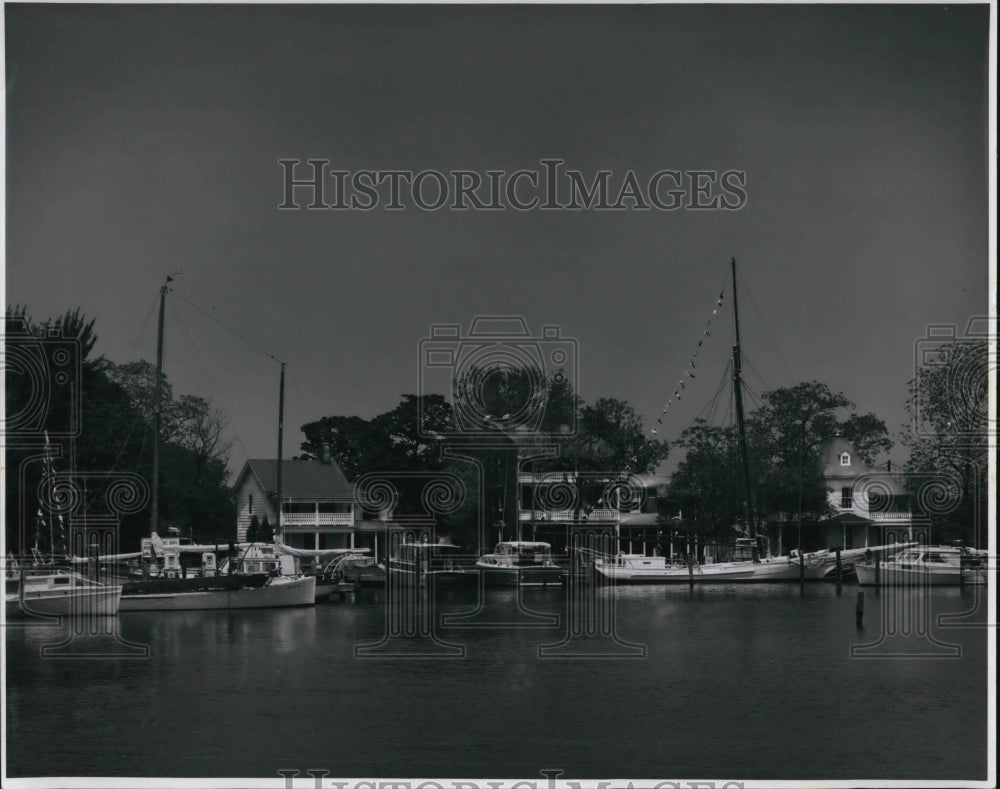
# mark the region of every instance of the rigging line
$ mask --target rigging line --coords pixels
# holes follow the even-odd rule
[[[197,364],[201,366],[204,374],[218,402],[224,406],[225,402],[216,386],[212,377],[189,328],[176,304],[171,303],[171,306],[177,319],[187,336],[195,355]],[[233,435],[236,442],[243,446],[238,430],[233,425],[228,425]]]
[[[231,332],[256,350],[274,361],[282,361],[277,356],[271,353],[230,326],[206,310],[182,295],[175,292],[175,297],[184,301],[200,312],[214,322]]]
[[[299,399],[305,413],[309,415],[310,410],[302,393],[299,387],[293,371],[288,367],[288,377],[291,379],[293,387]]]
[[[151,303],[150,308],[142,322],[138,332],[133,340],[128,354],[133,357],[136,355],[137,350],[140,340],[144,338],[148,326],[152,316],[157,306],[159,295],[157,294]]]
[[[757,369],[746,359],[743,360],[747,366],[753,373],[756,378],[759,382],[762,388],[762,390],[766,390],[770,388]]]
[[[743,286],[743,290],[747,295],[764,332],[788,379],[794,385],[795,381],[785,364],[784,360],[775,343],[758,309],[754,299],[752,293],[742,275],[742,271],[737,271],[739,278]]]
[[[721,395],[723,391],[726,391],[726,385],[731,375],[731,363],[727,363],[719,388],[716,395],[716,398],[712,412],[708,418],[709,425],[715,423],[718,414],[719,406],[721,403]]]

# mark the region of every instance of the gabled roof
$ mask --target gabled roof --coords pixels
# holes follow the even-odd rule
[[[290,499],[352,501],[354,497],[354,486],[348,482],[335,462],[325,463],[315,460],[283,460],[282,496],[286,500]],[[272,459],[249,459],[237,479],[236,488],[240,487],[247,474],[252,473],[266,493],[270,496],[277,494],[277,461]]]

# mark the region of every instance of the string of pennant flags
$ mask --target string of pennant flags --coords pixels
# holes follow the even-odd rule
[[[716,304],[697,343],[696,347],[672,396],[666,404],[657,420],[657,424],[662,425],[664,417],[675,400],[681,401],[687,380],[696,378],[696,371],[697,367],[696,360],[703,345],[707,338],[711,337],[711,327],[723,304],[725,289],[723,289],[718,296]],[[650,435],[655,437],[659,433],[655,427],[650,430]]]
[[[673,397],[669,399],[660,416],[657,420],[658,425],[662,425],[662,421],[674,400],[681,400],[687,379],[696,379],[696,362],[699,352],[707,338],[711,337],[711,326],[723,304],[725,289],[723,288],[718,297],[711,316],[706,323],[701,336],[684,372],[684,376],[678,382],[678,387],[673,393]],[[638,466],[638,450],[633,448],[629,456],[629,463],[625,465],[623,472],[619,474],[619,479],[626,478],[632,473],[633,465]],[[656,428],[652,428],[650,432],[651,437],[657,436],[658,432]]]

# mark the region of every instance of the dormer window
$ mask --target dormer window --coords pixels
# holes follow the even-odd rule
[[[840,465],[843,467],[849,467],[851,464],[851,455],[847,452],[843,452],[840,456]]]

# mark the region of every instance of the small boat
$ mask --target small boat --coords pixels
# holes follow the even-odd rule
[[[403,542],[398,544],[386,563],[387,576],[395,580],[423,585],[429,580],[437,582],[454,582],[478,575],[478,571],[461,566],[456,560],[455,553],[460,547],[450,543],[412,542]]]
[[[510,541],[498,543],[493,552],[480,557],[475,566],[483,573],[486,585],[507,586],[546,586],[563,584],[565,579],[565,568],[556,564],[552,557],[550,544],[545,542]]]
[[[261,560],[245,563],[239,572],[227,572],[230,563],[226,560],[217,568],[214,546],[188,546],[153,536],[151,543],[163,564],[145,568],[144,577],[123,581],[120,611],[164,611],[284,607],[314,604],[316,579],[310,576],[283,577],[275,569]],[[201,551],[201,569],[183,567],[180,563],[180,552]]]
[[[709,581],[724,582],[751,578],[756,567],[747,563],[725,563],[688,565],[676,562],[662,556],[647,556],[640,554],[623,554],[615,556],[592,556],[593,571],[608,579],[620,583],[685,583],[692,579],[699,582]]]
[[[122,595],[119,610],[123,612],[143,611],[220,610],[270,608],[314,605],[315,601],[316,578],[312,576],[293,577],[247,576],[236,575],[187,580],[202,581],[202,588],[176,591],[146,592]],[[237,579],[231,587],[232,579]]]
[[[663,557],[628,554],[612,556],[593,553],[588,558],[596,572],[608,579],[621,583],[641,583],[770,582],[827,579],[836,572],[836,552],[818,551],[800,555],[795,551],[786,556],[760,558],[755,562],[751,556],[726,562],[689,565]],[[846,575],[858,560],[876,553],[882,555],[903,548],[905,543],[841,551],[841,572]],[[742,553],[751,554],[752,539],[740,538],[736,542],[737,557]]]
[[[344,568],[370,560],[368,548],[301,549],[288,546],[276,538],[274,543],[243,543],[239,545],[242,552],[237,563],[241,573],[261,573],[273,576],[294,577],[313,576],[316,580],[315,602],[323,602],[336,593],[355,587],[344,578]],[[221,572],[227,572],[230,563],[224,562],[221,566]]]
[[[985,552],[958,546],[919,546],[909,548],[879,563],[877,569],[874,559],[855,565],[858,582],[862,585],[876,585],[876,569],[879,574],[878,585],[930,585],[934,586],[972,584],[986,584],[988,575],[987,558]]]
[[[74,571],[49,569],[37,571],[21,571],[17,577],[7,576],[5,610],[7,618],[36,615],[97,616],[102,617],[117,615],[123,587],[102,584],[91,580]]]

